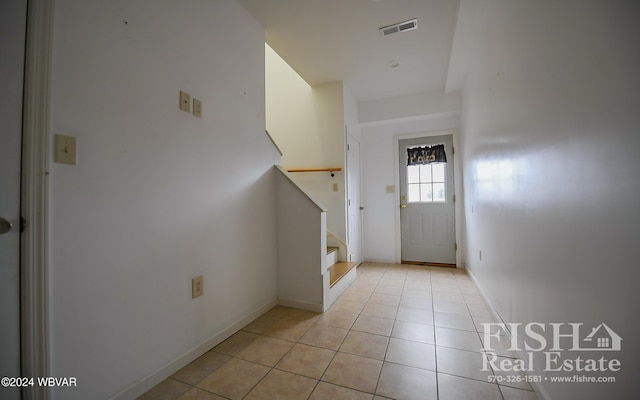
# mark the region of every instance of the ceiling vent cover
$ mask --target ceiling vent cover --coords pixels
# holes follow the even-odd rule
[[[412,30],[417,29],[418,25],[417,19],[410,20],[391,25],[379,28],[379,31],[382,36],[390,35],[396,33],[404,32]]]

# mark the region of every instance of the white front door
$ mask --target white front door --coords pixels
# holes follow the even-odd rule
[[[360,184],[361,180],[360,163],[360,143],[347,132],[347,200],[348,246],[348,261],[362,263],[362,215]]]
[[[0,85],[0,258],[0,377],[20,377],[20,278],[19,257],[20,235],[20,177],[23,85],[23,76],[27,2],[18,0],[0,1],[0,74],[2,78]],[[5,399],[20,399],[20,389],[16,387],[0,387],[0,398]]]
[[[399,163],[401,218],[401,255],[402,261],[456,265],[455,231],[453,149],[453,142],[452,135],[437,136],[399,140]],[[429,146],[444,144],[447,162],[407,166],[408,148]]]

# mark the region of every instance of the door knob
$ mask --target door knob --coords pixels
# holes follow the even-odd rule
[[[403,209],[407,208],[407,205],[406,204],[402,204],[400,207]]]
[[[2,234],[6,233],[10,231],[12,227],[12,224],[7,220],[1,217],[0,218],[0,234]]]

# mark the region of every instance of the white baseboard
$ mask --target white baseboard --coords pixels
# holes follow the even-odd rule
[[[316,303],[297,300],[287,298],[283,298],[279,297],[277,300],[277,304],[280,305],[299,309],[316,312],[323,312],[323,305],[320,303]]]
[[[254,311],[211,336],[210,338],[204,341],[170,362],[111,397],[110,400],[127,400],[134,399],[143,394],[167,378],[202,355],[238,331],[256,318],[277,305],[278,301],[273,299],[260,306]]]

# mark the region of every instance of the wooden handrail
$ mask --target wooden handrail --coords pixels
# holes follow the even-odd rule
[[[336,167],[332,168],[309,168],[291,169],[287,169],[287,172],[338,172],[342,171],[342,167]]]

